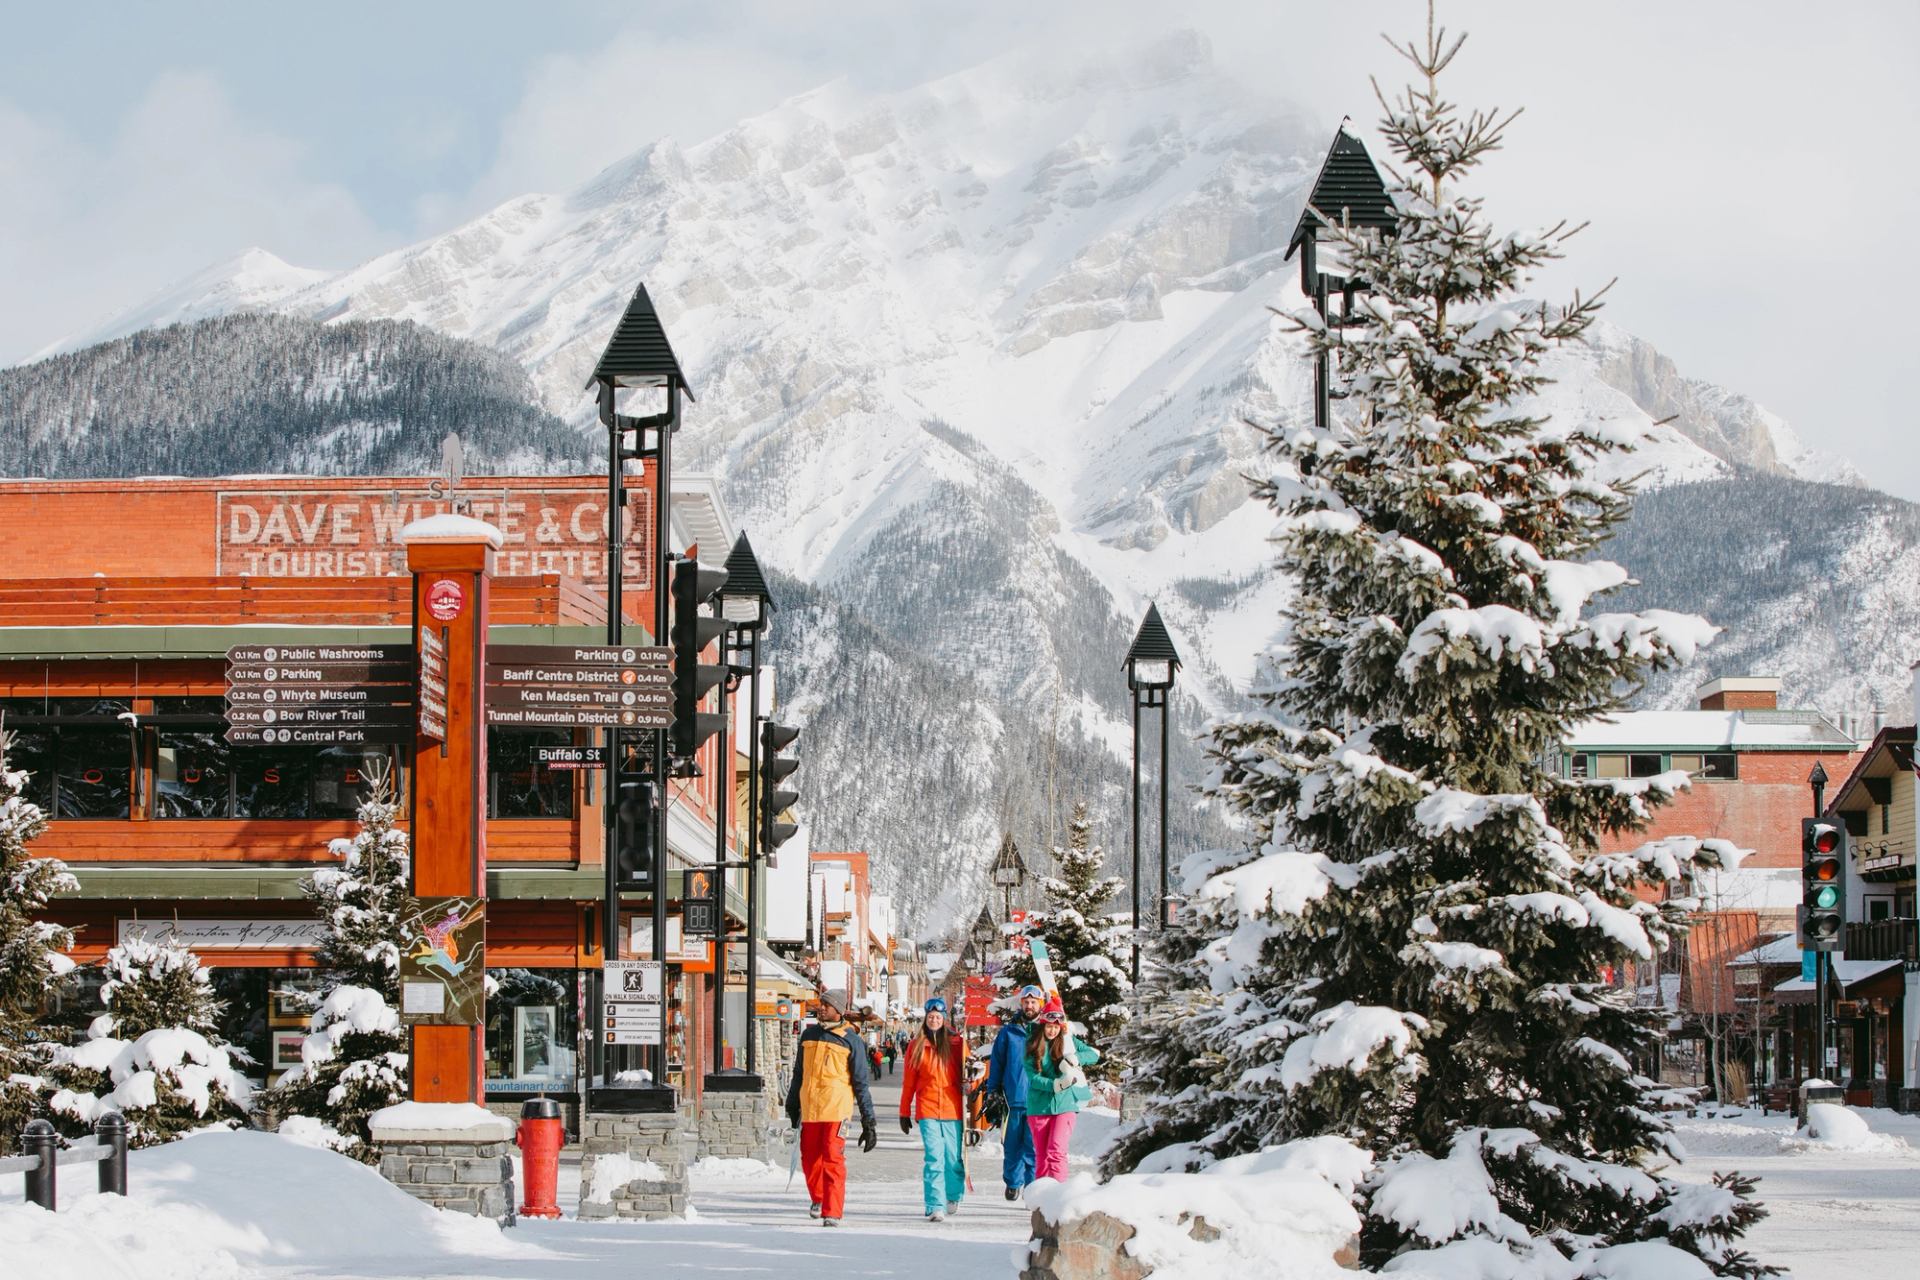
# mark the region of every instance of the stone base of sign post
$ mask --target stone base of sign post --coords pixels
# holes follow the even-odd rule
[[[514,1219],[515,1192],[510,1155],[515,1125],[475,1104],[406,1103],[383,1109],[370,1117],[370,1129],[382,1176],[410,1195],[434,1207],[489,1218],[510,1226]]]
[[[763,1079],[757,1074],[738,1070],[706,1076],[700,1104],[697,1153],[699,1157],[768,1160],[768,1133],[770,1121]]]
[[[681,1118],[676,1111],[591,1115],[582,1121],[582,1153],[581,1196],[578,1217],[583,1220],[612,1218],[654,1220],[685,1217],[688,1205],[688,1173]]]

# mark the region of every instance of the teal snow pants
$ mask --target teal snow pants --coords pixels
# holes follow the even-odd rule
[[[923,1144],[923,1192],[926,1212],[944,1211],[948,1203],[957,1203],[962,1199],[965,1188],[962,1121],[923,1119],[917,1123]]]

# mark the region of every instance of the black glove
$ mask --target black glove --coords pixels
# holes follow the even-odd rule
[[[859,1143],[862,1153],[870,1153],[877,1147],[877,1135],[871,1118],[863,1118]]]
[[[902,1114],[899,1119],[902,1134],[910,1134],[912,1131],[912,1122],[908,1115]]]
[[[1008,1118],[1009,1110],[1004,1093],[993,1092],[986,1095],[982,1108],[982,1117],[990,1128],[999,1128]]]

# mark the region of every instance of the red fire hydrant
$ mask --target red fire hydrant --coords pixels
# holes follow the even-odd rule
[[[521,1149],[525,1188],[523,1201],[518,1210],[520,1215],[543,1218],[558,1218],[562,1216],[557,1203],[557,1186],[559,1154],[564,1141],[564,1127],[559,1104],[552,1099],[541,1097],[524,1102],[515,1141]]]

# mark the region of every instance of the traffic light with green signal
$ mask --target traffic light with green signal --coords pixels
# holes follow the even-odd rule
[[[1800,922],[1801,944],[1804,950],[1830,952],[1842,950],[1845,918],[1844,862],[1848,844],[1846,830],[1840,822],[1806,817],[1802,824],[1802,862],[1803,903]]]

